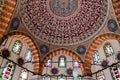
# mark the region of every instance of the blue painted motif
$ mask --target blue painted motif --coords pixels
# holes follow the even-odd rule
[[[59,3],[60,3],[60,0],[54,0],[54,7],[57,12],[62,13],[66,13],[64,14],[69,13],[73,10],[73,9],[75,5],[74,2],[75,4],[75,0],[69,0],[68,6],[66,8],[62,8]]]
[[[114,32],[118,29],[118,26],[116,21],[112,19],[111,18],[108,22],[108,27],[109,31]]]
[[[86,47],[82,45],[81,45],[79,46],[78,46],[76,51],[77,51],[78,54],[84,54],[86,51]]]
[[[48,46],[44,45],[40,46],[40,53],[45,54],[49,52],[49,50]]]
[[[17,30],[18,26],[19,28],[20,20],[17,18],[13,18],[11,22],[10,27],[12,30]]]

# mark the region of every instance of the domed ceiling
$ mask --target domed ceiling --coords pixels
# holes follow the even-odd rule
[[[21,0],[21,18],[25,26],[32,35],[34,35],[41,40],[43,40],[46,42],[47,42],[58,45],[68,45],[80,43],[91,38],[93,36],[102,28],[103,21],[105,20],[107,12],[107,0]]]

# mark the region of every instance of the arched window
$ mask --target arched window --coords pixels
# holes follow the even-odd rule
[[[29,62],[32,61],[32,53],[30,49],[27,49],[24,57],[25,62]]]
[[[77,77],[79,76],[75,77],[74,76],[74,80],[81,80],[81,77]]]
[[[5,46],[6,43],[8,39],[4,39],[3,41],[2,39],[2,44],[0,45]]]
[[[62,76],[63,77],[59,77],[58,80],[66,80],[66,77]]]
[[[108,57],[114,54],[115,54],[114,49],[113,51],[112,45],[108,42],[106,43],[105,44],[103,47],[106,57]]]
[[[21,71],[20,78],[19,80],[27,80],[28,74],[28,72],[24,69]]]
[[[60,56],[59,59],[59,67],[62,68],[66,67],[66,60],[65,56]]]
[[[106,80],[105,77],[104,73],[101,71],[96,74],[97,78],[97,80]]]
[[[47,61],[45,65],[47,66],[45,67],[52,67],[52,60],[51,59]]]
[[[100,62],[100,57],[98,53],[98,51],[96,51],[93,56],[93,61],[95,64]]]
[[[51,80],[50,76],[46,76],[42,79],[45,80]]]
[[[113,65],[110,69],[112,77],[113,77],[113,80],[120,80],[120,64],[116,64],[118,65]]]
[[[0,80],[11,80],[13,74],[15,69],[15,64],[14,64],[11,62],[7,62],[2,72],[2,79]]]
[[[12,52],[16,54],[20,54],[20,52],[22,48],[23,45],[21,41],[20,40],[16,40],[12,49]]]
[[[79,68],[80,66],[78,61],[77,60],[73,60],[73,68]]]

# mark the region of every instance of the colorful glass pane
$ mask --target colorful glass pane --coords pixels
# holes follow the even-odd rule
[[[106,57],[108,57],[114,54],[115,54],[114,49],[113,51],[112,45],[108,42],[106,43],[105,44],[103,47]]]
[[[78,61],[77,60],[73,60],[73,67],[75,68],[79,68],[80,66]]]
[[[101,72],[103,71],[99,72],[95,75],[97,75],[97,80],[105,80],[105,76],[103,72]]]
[[[110,68],[111,73],[113,78],[113,80],[120,80],[120,64],[116,65],[115,65]]]
[[[52,65],[52,60],[48,60],[46,63],[46,67],[51,67]]]
[[[81,77],[78,77],[78,76],[73,79],[75,80],[81,80]]]
[[[93,56],[93,60],[95,64],[100,62],[100,57],[98,53],[98,52],[99,51],[95,52]]]
[[[66,80],[66,78],[64,77],[59,77],[59,79],[57,80]]]
[[[50,76],[46,76],[42,79],[45,80],[50,80]]]
[[[20,54],[21,48],[22,50],[22,45],[23,45],[21,41],[17,40],[16,40],[12,49],[12,52],[16,54]]]
[[[26,62],[32,61],[32,53],[30,49],[27,49],[24,57],[26,58],[24,58]]]
[[[7,62],[3,70],[2,75],[2,80],[11,80],[15,67],[15,66],[16,65],[11,62]]]
[[[5,45],[8,39],[4,39],[2,42],[2,46],[6,46]]]
[[[59,59],[59,67],[66,67],[66,60],[65,56],[60,56]]]
[[[28,74],[28,72],[24,69],[21,71],[20,78],[19,80],[27,80]]]

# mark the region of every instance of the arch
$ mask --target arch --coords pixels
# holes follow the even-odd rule
[[[81,66],[82,74],[85,75],[85,71],[83,65],[83,63],[81,62],[83,62],[81,58],[74,52],[70,50],[63,48],[59,48],[61,49],[54,50],[54,51],[49,53],[42,61],[42,62],[47,62],[48,60],[53,58],[54,57],[58,55],[67,55],[71,57],[81,63]],[[43,71],[43,70],[45,66],[45,64],[43,63],[41,65],[41,75]]]
[[[0,17],[0,41],[5,33],[5,31],[6,31],[11,18],[17,2],[17,0],[4,0],[4,4],[1,6]]]
[[[88,64],[84,64],[86,73],[86,75],[90,75],[91,73],[91,65],[90,65],[93,59],[93,57],[94,53],[101,44],[105,41],[110,39],[114,39],[119,41],[120,43],[120,35],[113,33],[105,33],[107,34],[103,34],[95,38],[95,40],[93,40],[93,41],[90,45],[90,46],[87,51],[85,57],[85,62]]]
[[[35,63],[34,64],[34,72],[37,74],[41,73],[40,72],[40,57],[39,52],[35,44],[35,43],[30,36],[28,36],[25,34],[21,32],[13,32],[9,33],[3,37],[7,38],[11,37],[15,37],[22,40],[28,44],[32,52],[32,55]]]

